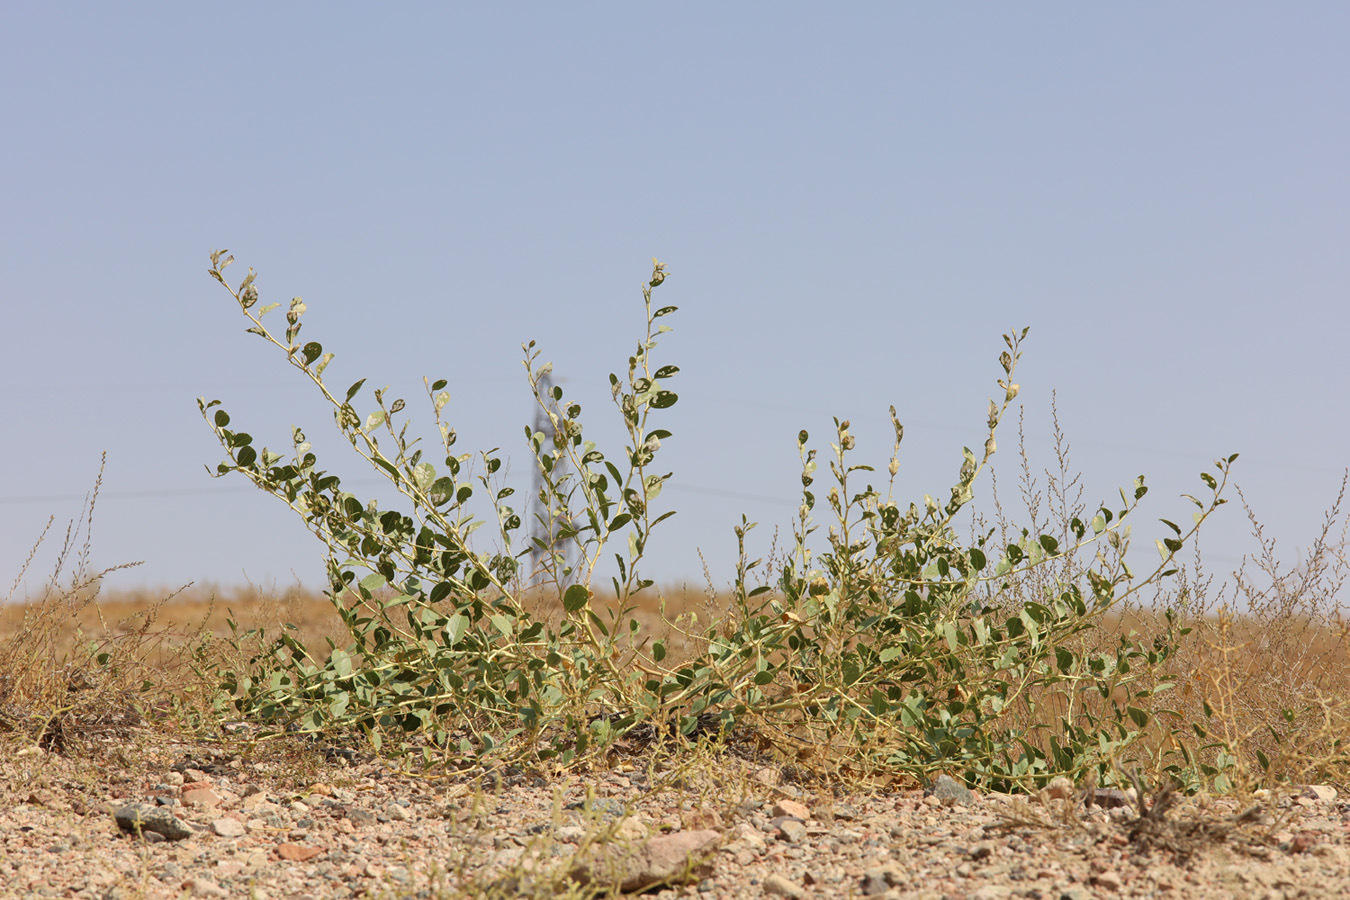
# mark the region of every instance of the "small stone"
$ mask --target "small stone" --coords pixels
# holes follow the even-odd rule
[[[747,822],[741,822],[732,828],[731,835],[732,849],[739,851],[743,849],[761,851],[765,849],[767,845],[764,833]]]
[[[624,817],[628,812],[626,804],[616,798],[594,798],[586,800],[573,802],[566,805],[566,809],[579,812],[584,816],[588,813],[599,818],[604,821],[611,821]]]
[[[904,882],[903,874],[897,869],[892,866],[873,866],[864,871],[864,881],[880,882],[883,886],[882,894],[887,889],[898,886]]]
[[[614,831],[614,835],[617,839],[631,841],[645,840],[649,835],[649,829],[639,819],[629,817],[620,822]]]
[[[222,878],[233,878],[242,875],[245,867],[243,861],[221,859],[216,862],[215,870],[218,876]]]
[[[229,894],[221,887],[208,879],[196,877],[191,879],[188,885],[186,885],[194,896],[213,897],[224,897]]]
[[[790,898],[797,900],[805,896],[802,889],[784,876],[776,874],[772,874],[763,880],[763,889],[766,894]]]
[[[1120,890],[1123,886],[1123,882],[1120,876],[1115,872],[1110,870],[1106,870],[1093,875],[1090,880],[1092,884],[1113,891]]]
[[[1083,888],[1073,887],[1065,890],[1059,895],[1059,900],[1093,900],[1092,895]]]
[[[1099,789],[1094,790],[1091,798],[1093,803],[1105,809],[1112,809],[1128,807],[1131,798],[1126,792],[1114,789]]]
[[[967,900],[1006,900],[1012,896],[1012,890],[1010,887],[1001,885],[984,885],[967,894]]]
[[[242,836],[246,833],[246,829],[243,823],[237,819],[227,818],[214,820],[211,824],[211,829],[217,835],[223,837],[238,837]]]
[[[360,826],[366,826],[375,824],[377,819],[375,815],[368,810],[360,809],[349,809],[346,817],[353,825]]]
[[[1301,792],[1300,797],[1314,800],[1321,803],[1329,803],[1334,801],[1338,795],[1337,789],[1329,785],[1320,784],[1318,785],[1311,785],[1307,787]]]
[[[753,780],[761,784],[772,787],[778,785],[782,779],[782,775],[781,770],[776,767],[770,766],[766,766],[756,771],[752,776]]]
[[[1288,848],[1290,853],[1304,853],[1315,847],[1320,841],[1320,837],[1317,833],[1309,831],[1302,831],[1294,836],[1290,842]]]
[[[681,814],[679,821],[681,827],[692,830],[720,830],[723,826],[722,816],[715,809],[697,809]]]
[[[582,885],[615,886],[622,892],[637,892],[658,884],[697,882],[712,875],[712,864],[709,856],[716,848],[722,836],[714,830],[700,831],[685,831],[657,837],[639,845],[607,845],[598,847],[586,855],[572,868],[571,877]]]
[[[884,878],[874,874],[864,874],[861,885],[861,893],[865,896],[878,896],[883,895],[889,891],[890,887]]]
[[[222,797],[210,788],[194,788],[192,789],[184,789],[181,796],[181,800],[185,806],[196,808],[208,808],[220,805]]]
[[[789,816],[805,822],[811,818],[810,810],[803,803],[788,799],[784,799],[775,803],[772,808],[773,817],[784,816]]]
[[[807,830],[805,824],[794,818],[785,818],[780,821],[776,820],[778,830],[784,840],[793,843],[801,842],[807,835]]]
[[[156,835],[159,839],[180,840],[190,836],[193,832],[190,827],[175,816],[167,809],[136,803],[120,807],[114,813],[115,822],[124,831],[134,834],[139,834],[148,840],[155,840],[149,835]]]
[[[406,821],[410,819],[411,815],[408,810],[403,807],[396,804],[392,804],[386,808],[386,813],[393,821]]]
[[[165,774],[164,779],[165,783],[171,786],[176,786],[181,787],[185,782],[184,776],[181,772],[171,771]]]
[[[297,862],[304,862],[321,855],[324,851],[320,848],[289,842],[277,844],[276,849],[278,856],[285,860]]]
[[[994,848],[993,842],[989,841],[982,841],[969,848],[969,859],[977,861],[982,860],[992,855]]]
[[[973,792],[955,779],[945,775],[939,775],[927,791],[926,795],[936,797],[944,807],[948,807],[957,805],[968,806],[975,802],[975,796]]]
[[[1073,796],[1074,788],[1072,781],[1066,777],[1060,776],[1053,779],[1043,790],[1043,795],[1045,798],[1058,800],[1068,800]]]

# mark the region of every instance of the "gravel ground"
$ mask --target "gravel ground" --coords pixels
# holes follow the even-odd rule
[[[266,900],[364,897],[551,896],[581,882],[643,887],[662,877],[683,883],[650,887],[653,896],[715,898],[769,897],[1008,898],[1350,898],[1350,806],[1325,786],[1252,799],[1245,807],[1225,798],[1180,801],[1171,810],[1143,818],[1116,792],[1076,792],[1065,799],[970,795],[949,782],[932,791],[909,790],[849,795],[794,783],[777,768],[735,757],[705,758],[663,775],[647,760],[618,761],[612,770],[551,778],[517,772],[488,785],[409,776],[378,762],[264,751],[238,756],[228,750],[161,739],[122,748],[101,762],[13,750],[0,769],[0,896],[93,898],[245,897]]]

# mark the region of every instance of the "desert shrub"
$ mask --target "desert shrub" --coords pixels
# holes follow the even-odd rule
[[[327,549],[328,595],[351,639],[316,652],[285,630],[245,667],[220,672],[226,706],[279,732],[362,731],[383,748],[451,759],[506,755],[570,762],[638,727],[673,736],[748,730],[764,743],[821,767],[923,777],[943,768],[996,787],[1033,786],[1060,772],[1109,780],[1153,752],[1144,739],[1159,729],[1186,735],[1157,698],[1171,686],[1159,677],[1185,628],[1168,613],[1162,630],[1106,644],[1085,640],[1109,611],[1176,575],[1175,555],[1220,504],[1233,456],[1217,462],[1187,530],[1168,521],[1157,568],[1138,576],[1126,564],[1130,520],[1147,490],[1141,477],[1112,504],[1068,516],[1057,533],[987,528],[962,539],[958,526],[997,447],[995,432],[1020,391],[1013,377],[1027,330],[1004,336],[997,399],[989,401],[984,448],[964,451],[949,495],[903,505],[892,496],[903,429],[892,407],[894,443],[883,488],[873,467],[857,461],[849,422],[836,420],[828,452],[829,488],[816,487],[820,454],[800,432],[801,501],[788,554],[761,583],[751,583],[764,562],[746,559],[745,538],[754,524],[742,518],[731,615],[715,623],[672,622],[695,650],[680,661],[632,615],[637,596],[654,585],[640,573],[649,541],[672,511],[658,509],[666,474],[657,465],[668,432],[656,422],[678,399],[668,385],[680,369],[652,358],[674,307],[653,307],[652,297],[667,275],[659,262],[642,290],[646,329],[622,374],[609,375],[611,397],[627,437],[622,449],[604,450],[583,436],[582,408],[551,382],[534,341],[523,346],[528,382],[549,427],[524,429],[540,478],[537,538],[521,538],[523,521],[500,477],[499,451],[460,453],[447,409],[446,380],[424,381],[436,442],[426,447],[410,428],[405,401],[377,388],[357,411],[365,380],[335,390],[323,377],[334,354],[300,336],[306,304],[291,299],[282,332],[270,330],[252,271],[235,287],[223,275],[233,257],[217,252],[210,273],[233,295],[252,332],[275,347],[319,392],[353,451],[394,486],[406,506],[392,510],[343,490],[340,476],[322,468],[302,429],[295,426],[286,452],[258,449],[215,399],[198,405],[227,453],[216,474],[239,473],[292,508]],[[613,607],[599,609],[591,588],[601,560],[613,559]],[[551,595],[559,617],[536,616],[541,590]],[[815,518],[823,509],[830,523],[823,533]]]

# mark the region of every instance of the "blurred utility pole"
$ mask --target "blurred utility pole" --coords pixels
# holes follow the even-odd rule
[[[548,491],[543,472],[536,462],[531,503],[535,513],[531,518],[530,551],[530,581],[537,586],[543,584],[546,576],[545,563],[551,558],[555,559],[561,587],[571,580],[562,576],[562,570],[571,566],[573,542],[559,538],[557,533],[559,521],[554,517],[558,510],[550,508]],[[566,473],[567,456],[558,442],[553,422],[541,406],[535,414],[534,431],[544,433],[543,450],[554,456],[554,464],[550,474],[554,484],[558,485]],[[539,395],[552,404],[554,383],[552,375],[550,371],[539,378]]]

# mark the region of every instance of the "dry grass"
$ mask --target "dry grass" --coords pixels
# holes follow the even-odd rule
[[[1192,737],[1200,762],[1223,769],[1234,788],[1250,789],[1271,783],[1330,781],[1344,786],[1350,778],[1350,629],[1339,602],[1349,568],[1344,530],[1337,534],[1344,483],[1315,544],[1297,567],[1284,566],[1248,508],[1259,551],[1222,582],[1209,575],[1200,556],[1182,570],[1170,593],[1125,603],[1086,634],[1084,649],[1106,650],[1130,633],[1150,640],[1167,632],[1169,622],[1190,629],[1167,659],[1143,677],[1146,688],[1170,681],[1175,687],[1152,702],[1153,723],[1146,746],[1161,769],[1179,748],[1178,732]],[[351,641],[329,598],[313,591],[191,586],[175,590],[101,591],[102,572],[89,571],[86,533],[97,497],[97,484],[84,513],[66,532],[51,578],[35,598],[8,597],[0,609],[0,736],[63,750],[87,737],[124,732],[151,719],[167,726],[209,722],[213,684],[205,674],[223,667],[242,672],[261,641],[234,645],[229,621],[274,637],[288,626],[306,647],[347,646]],[[682,587],[642,592],[632,612],[644,637],[664,638],[674,660],[701,652],[699,633],[711,623],[727,621],[733,598],[716,590]],[[1061,472],[1049,476],[1055,514],[1046,519],[1039,489],[1025,468],[1021,490],[1033,524],[1049,532],[1052,520],[1080,514],[1067,471],[1067,448],[1061,449]],[[1037,709],[1017,727],[1043,726],[1053,733],[1067,706],[1067,696],[1038,697]],[[1074,570],[1069,559],[1063,573],[1046,566],[1043,583],[1019,584],[1016,589],[1034,597]],[[533,614],[554,621],[562,616],[557,602],[540,593],[527,603]],[[1098,713],[1123,698],[1085,698]],[[614,610],[615,598],[596,596],[591,608]],[[14,583],[19,584],[36,554],[37,545]],[[999,596],[997,603],[1016,605],[1018,597]]]
[[[59,710],[74,672],[103,672],[103,705],[154,705],[156,693],[180,696],[204,690],[189,664],[194,661],[227,662],[230,656],[228,617],[242,630],[261,628],[273,636],[287,623],[295,626],[297,638],[311,648],[346,644],[343,624],[325,595],[292,587],[276,596],[252,587],[228,590],[192,587],[172,592],[145,590],[99,592],[91,586],[82,591],[51,594],[33,602],[9,604],[0,610],[0,665],[6,673],[33,672],[25,704]],[[1186,619],[1193,632],[1180,643],[1179,652],[1157,675],[1177,682],[1177,689],[1161,696],[1159,706],[1174,708],[1188,727],[1193,722],[1226,741],[1255,780],[1258,749],[1270,763],[1270,775],[1303,782],[1344,777],[1345,749],[1339,741],[1350,727],[1350,649],[1344,621],[1286,607],[1277,615],[1220,611]],[[648,635],[669,633],[661,618],[661,600],[669,620],[693,613],[705,623],[728,599],[679,588],[656,593],[634,613]],[[1112,646],[1124,633],[1157,634],[1166,626],[1160,612],[1136,609],[1105,618],[1093,637],[1099,647]],[[1043,700],[1038,717],[1050,725],[1063,708]],[[533,610],[547,617],[558,612],[542,600]],[[109,654],[110,667],[89,666],[99,653]],[[1160,730],[1155,748],[1167,748],[1170,739]],[[597,606],[613,606],[613,599],[598,598]],[[15,694],[7,700],[11,710],[21,698]],[[1,683],[14,688],[10,675]]]

